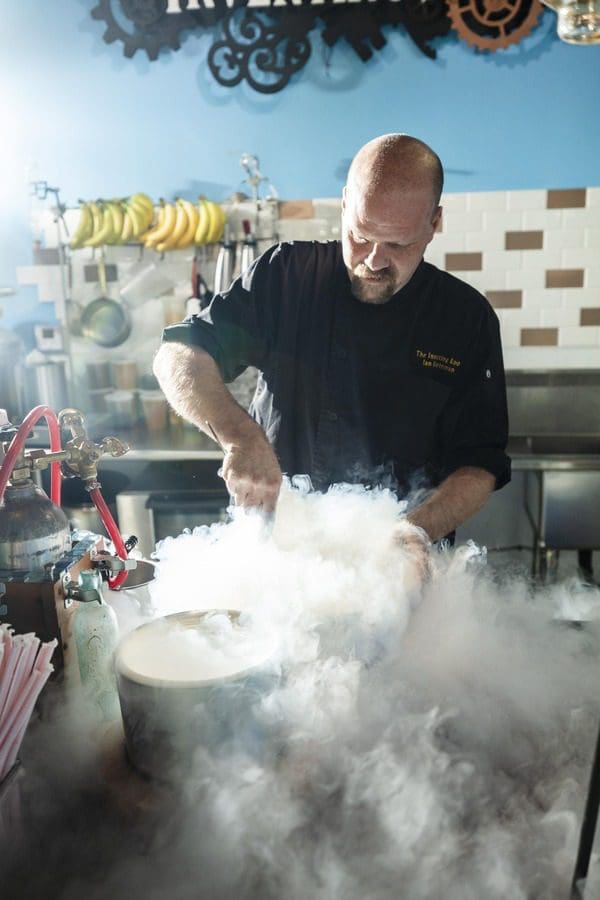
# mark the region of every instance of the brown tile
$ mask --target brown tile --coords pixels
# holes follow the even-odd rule
[[[572,208],[580,208],[586,206],[587,193],[585,188],[573,189],[551,190],[547,190],[547,209]]]
[[[600,326],[600,308],[582,308],[580,311],[580,326]]]
[[[543,249],[544,234],[543,231],[512,231],[510,232],[505,232],[505,250],[511,250]]]
[[[558,288],[583,287],[584,283],[584,269],[559,269],[557,270],[546,270],[545,286],[548,288]]]
[[[450,271],[478,271],[482,270],[482,253],[473,252],[467,253],[447,253],[445,256],[445,268]]]
[[[314,218],[314,208],[312,200],[292,200],[279,202],[279,217],[283,219],[309,219]]]
[[[84,275],[84,280],[86,283],[99,282],[98,267],[96,264],[90,264],[83,267]],[[105,278],[107,282],[113,282],[118,280],[118,272],[116,264],[107,264],[105,266]]]
[[[525,328],[521,330],[521,338],[520,342],[521,346],[558,346],[558,328]]]
[[[486,296],[491,305],[495,308],[520,308],[522,305],[522,290],[496,290],[486,292]]]

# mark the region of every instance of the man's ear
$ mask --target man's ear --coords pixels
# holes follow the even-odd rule
[[[345,211],[346,205],[346,196],[347,190],[346,186],[343,187],[342,196],[342,202],[341,204],[342,212]]]
[[[434,214],[432,221],[432,226],[434,231],[436,231],[439,225],[441,219],[442,213],[442,206],[438,206]]]

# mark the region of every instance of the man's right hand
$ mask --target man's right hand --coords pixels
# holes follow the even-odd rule
[[[265,438],[258,436],[248,440],[241,444],[233,444],[225,447],[225,454],[222,469],[222,474],[234,504],[248,508],[256,508],[268,513],[274,512],[282,481],[282,473],[277,458],[271,446]]]

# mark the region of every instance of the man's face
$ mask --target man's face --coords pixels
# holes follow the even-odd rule
[[[381,194],[365,199],[356,185],[344,188],[342,206],[342,245],[343,257],[349,276],[353,295],[362,302],[378,305],[386,303],[395,293],[407,284],[421,261],[426,247],[432,238],[441,214],[441,207],[432,209],[431,189],[417,188],[393,194]]]

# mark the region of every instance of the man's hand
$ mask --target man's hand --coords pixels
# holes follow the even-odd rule
[[[272,513],[275,509],[282,481],[282,473],[274,451],[266,439],[261,436],[254,436],[252,440],[239,444],[226,445],[222,474],[235,505],[260,509],[267,513]]]
[[[410,566],[415,578],[420,584],[424,584],[429,578],[431,574],[431,541],[427,533],[421,528],[410,523],[407,519],[403,519],[395,529],[392,536],[394,545],[401,550]]]
[[[236,401],[224,384],[217,366],[212,357],[202,349],[174,342],[161,344],[154,361],[154,372],[170,404],[179,414],[213,439],[222,448],[224,455],[222,474],[235,504],[244,507],[256,507],[267,513],[274,512],[282,480],[282,474],[277,458],[262,429]]]

